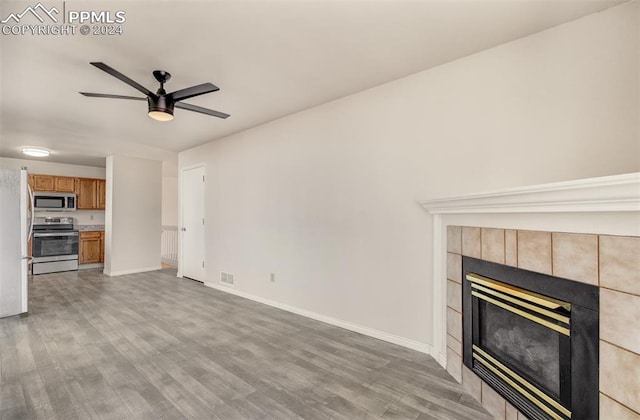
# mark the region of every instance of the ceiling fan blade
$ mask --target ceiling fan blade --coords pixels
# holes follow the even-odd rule
[[[174,100],[174,101],[178,101],[219,90],[219,88],[211,83],[205,83],[198,85],[176,91],[168,94],[167,96],[171,96]]]
[[[198,106],[184,103],[180,102],[176,102],[174,105],[175,107],[200,113],[217,117],[225,119],[231,115],[213,110]]]
[[[130,96],[118,95],[106,94],[94,93],[82,92],[78,92],[81,94],[88,97],[110,98],[117,99],[123,99],[136,100],[145,101],[148,99],[146,98],[134,97]]]
[[[156,98],[157,96],[152,92],[148,89],[124,75],[111,67],[101,62],[91,62],[90,64],[98,68],[129,85],[133,87],[146,95]]]

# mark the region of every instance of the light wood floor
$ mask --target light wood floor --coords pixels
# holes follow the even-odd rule
[[[429,356],[205,287],[193,281],[178,279],[167,270],[109,278],[96,269],[35,276],[30,282],[30,310],[28,316],[0,319],[0,419],[6,419],[301,419],[490,419],[489,415]]]

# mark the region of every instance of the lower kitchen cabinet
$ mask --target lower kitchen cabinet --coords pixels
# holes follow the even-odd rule
[[[81,231],[79,237],[79,264],[101,263],[104,262],[104,231]]]

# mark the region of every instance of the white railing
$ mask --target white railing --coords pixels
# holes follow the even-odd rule
[[[162,226],[161,245],[161,257],[162,263],[170,265],[177,266],[178,262],[177,254],[178,252],[178,226]]]

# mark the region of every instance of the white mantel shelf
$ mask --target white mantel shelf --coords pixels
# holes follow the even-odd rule
[[[524,187],[513,188],[484,193],[421,201],[418,203],[432,214],[512,213],[594,212],[623,211],[640,211],[640,172],[629,174],[592,178]]]
[[[555,231],[638,235],[640,231],[640,173],[634,173],[507,189],[483,193],[428,200],[417,202],[431,215],[433,224],[432,263],[432,328],[433,334],[432,355],[442,366],[446,368],[446,263],[447,259],[446,228],[448,224],[510,228],[528,228],[544,230],[550,226],[556,226]],[[582,217],[573,217],[573,213],[579,213]]]

